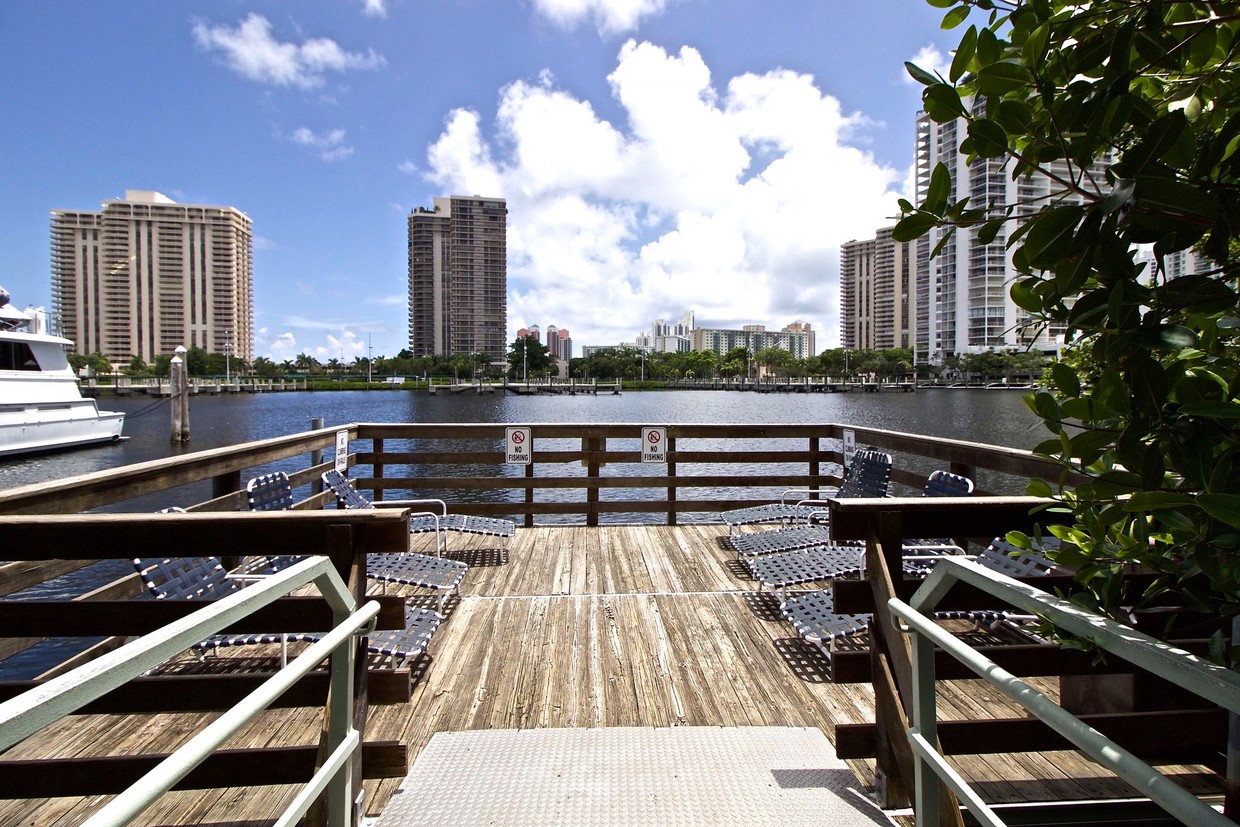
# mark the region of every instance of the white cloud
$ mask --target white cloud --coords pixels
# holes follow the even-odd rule
[[[274,335],[265,327],[256,332],[255,341],[255,353],[266,354],[275,364],[294,360],[300,351],[294,334],[289,332]]]
[[[345,144],[346,132],[342,129],[332,129],[319,134],[305,127],[301,127],[294,131],[289,137],[293,142],[316,150],[321,159],[329,161],[340,160],[353,155],[353,148]]]
[[[397,166],[398,171],[407,174],[415,174],[418,170],[417,165],[410,160],[405,160]]]
[[[668,0],[534,0],[535,11],[561,28],[571,29],[587,21],[592,22],[599,32],[605,34],[631,31],[637,28],[642,18],[660,13],[668,6]]]
[[[326,72],[342,73],[354,69],[376,69],[385,63],[384,58],[370,49],[365,53],[344,51],[334,40],[326,38],[310,38],[300,44],[278,41],[272,36],[271,23],[263,16],[251,12],[235,29],[225,25],[212,25],[199,21],[193,27],[194,38],[200,47],[219,56],[225,65],[250,80],[277,86],[294,86],[307,89],[322,86]]]
[[[362,7],[363,15],[368,17],[387,18],[387,5],[386,0],[360,0]]]
[[[699,325],[731,327],[755,322],[776,329],[799,318],[813,322],[822,349],[834,341],[838,327],[838,245],[850,239],[870,237],[894,215],[903,172],[884,167],[852,143],[868,121],[842,112],[838,101],[820,91],[810,76],[783,70],[738,76],[717,88],[701,55],[689,47],[672,54],[649,43],[625,43],[609,81],[624,113],[613,122],[602,120],[590,104],[559,88],[545,75],[537,83],[515,82],[502,91],[493,138],[483,137],[480,114],[459,109],[449,115],[442,135],[429,147],[427,177],[445,191],[496,195],[508,198],[509,332],[533,323],[570,328],[578,345],[630,341],[656,318],[677,318],[686,310],[695,309]]]
[[[952,59],[951,55],[946,55],[933,45],[926,45],[908,61],[932,74],[936,73],[945,78],[949,76]],[[914,79],[905,71],[904,79],[907,83],[920,86],[919,82]]]

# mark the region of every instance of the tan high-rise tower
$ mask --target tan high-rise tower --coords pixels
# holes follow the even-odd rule
[[[124,199],[105,201],[100,212],[53,210],[51,214],[52,306],[62,334],[74,340],[78,353],[101,353],[117,367],[126,364],[135,354],[150,364],[159,355],[171,355],[177,346],[199,347],[210,353],[226,353],[248,361],[253,358],[253,236],[250,218],[233,207],[178,204],[158,192],[128,190]]]
[[[484,353],[493,363],[506,359],[506,200],[499,198],[452,196],[434,199],[434,209],[415,208],[408,218],[409,339],[411,352],[416,356]]]

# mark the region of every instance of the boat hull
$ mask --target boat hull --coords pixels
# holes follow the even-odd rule
[[[94,400],[82,399],[52,404],[0,404],[0,457],[28,453],[53,451],[120,440],[125,415],[121,412],[99,411]]]

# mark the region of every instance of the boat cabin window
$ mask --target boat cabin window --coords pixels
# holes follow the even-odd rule
[[[4,341],[0,343],[0,370],[22,370],[39,371],[40,367],[28,343]]]

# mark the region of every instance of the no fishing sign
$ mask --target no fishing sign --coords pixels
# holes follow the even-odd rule
[[[641,463],[667,463],[667,458],[667,427],[642,427]]]
[[[531,429],[527,427],[507,427],[506,432],[506,464],[514,464],[529,465],[532,461],[532,448]]]

